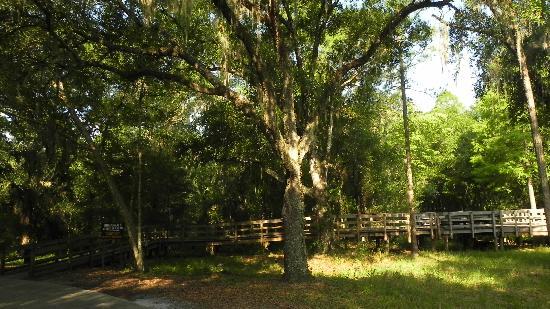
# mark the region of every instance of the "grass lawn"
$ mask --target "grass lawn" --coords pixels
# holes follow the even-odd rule
[[[320,255],[313,256],[309,263],[314,280],[304,283],[288,284],[281,281],[282,267],[282,256],[273,254],[243,257],[237,256],[219,256],[199,258],[180,258],[151,263],[148,273],[140,275],[127,271],[97,271],[87,274],[96,280],[96,288],[114,294],[131,291],[130,296],[140,294],[159,294],[174,299],[181,299],[208,307],[245,308],[444,308],[452,307],[477,308],[511,307],[516,308],[550,308],[550,248],[538,248],[493,252],[470,251],[454,253],[424,252],[414,260],[406,255],[388,255],[380,253],[363,253],[359,250],[326,256]]]

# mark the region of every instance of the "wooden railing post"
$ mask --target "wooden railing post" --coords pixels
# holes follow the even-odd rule
[[[5,271],[6,257],[6,249],[4,246],[1,248],[0,257],[0,275],[4,275]]]
[[[96,248],[95,243],[95,239],[90,239],[89,248],[88,246],[89,258],[89,267],[93,267],[93,258],[95,254],[95,250]]]
[[[389,251],[389,238],[387,232],[387,214],[385,213],[383,213],[384,236],[384,240],[386,243],[387,248]]]
[[[361,240],[361,214],[359,211],[356,216],[356,226],[357,242],[360,242]]]
[[[454,238],[453,231],[453,226],[451,213],[449,211],[448,216],[449,231],[449,235],[452,240]]]
[[[314,225],[311,232],[316,234],[314,236],[314,237],[319,244],[321,240],[321,228],[320,219],[318,214],[317,214],[313,216],[312,217],[312,221],[313,223],[313,218],[314,220],[316,222],[311,224],[315,224]],[[332,236],[333,235],[329,236],[332,237]]]
[[[504,250],[504,241],[505,235],[504,226],[504,222],[503,211],[501,210],[499,211],[500,223],[501,230],[500,237],[500,249],[503,250]]]
[[[528,216],[529,224],[529,236],[532,237],[533,231],[532,223],[533,219],[533,214],[530,210],[529,213],[529,218]]]
[[[340,221],[339,217],[335,217],[334,220],[335,229],[336,231],[335,230],[336,236],[336,240],[340,241],[340,230],[339,232],[340,226]]]
[[[28,251],[29,257],[29,277],[33,277],[35,274],[35,252],[34,247],[33,245],[29,245],[28,247],[29,253]]]
[[[475,231],[474,220],[474,216],[473,211],[470,211],[470,226],[471,230],[472,238],[475,239]]]
[[[515,236],[518,237],[519,237],[518,222],[518,212],[514,211],[514,224]]]
[[[260,223],[260,242],[263,246],[264,243],[264,239],[263,226],[263,220],[261,220]]]
[[[72,270],[72,251],[71,240],[69,237],[67,241],[67,245],[68,263],[69,264],[68,266],[69,270]]]
[[[102,240],[101,242],[100,249],[101,267],[104,267],[105,263],[105,256],[106,242]]]
[[[494,241],[494,247],[495,251],[498,250],[498,241],[496,229],[496,222],[495,213],[493,210],[491,213],[492,224],[492,228]]]
[[[436,222],[437,228],[437,238],[440,239],[441,239],[441,225],[440,218],[438,213],[435,213]]]
[[[428,216],[428,217],[430,221],[430,237],[433,241],[435,238],[434,231],[435,221],[434,223],[435,217],[435,213],[430,213]]]

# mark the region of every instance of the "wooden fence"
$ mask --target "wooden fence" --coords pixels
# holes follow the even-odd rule
[[[96,237],[89,236],[76,238],[51,241],[34,244],[5,248],[0,255],[0,273],[1,275],[25,272],[32,276],[42,273],[67,269],[78,266],[87,265],[102,265],[113,260],[125,260],[130,249],[128,243],[124,240],[116,241],[103,239]]]
[[[66,269],[81,265],[102,265],[107,262],[122,261],[129,258],[130,248],[126,240],[102,239],[98,237],[80,237],[82,238],[65,239],[9,248],[0,251],[0,274],[6,274],[25,271],[32,275],[52,271]],[[523,209],[519,210],[494,211],[432,212],[415,214],[417,235],[448,239],[460,234],[470,235],[473,239],[479,236],[494,236],[496,246],[498,237],[502,241],[503,237],[516,236],[548,236],[544,210]],[[173,244],[190,244],[194,243],[212,245],[251,243],[266,243],[284,241],[284,231],[282,219],[269,219],[240,222],[203,225],[188,225],[177,227],[144,227],[143,237],[145,250],[153,250]],[[337,240],[350,239],[360,241],[370,237],[380,237],[387,241],[393,236],[402,235],[411,236],[410,225],[410,215],[406,213],[382,213],[380,214],[351,214],[338,216],[334,220],[333,236]],[[310,217],[304,219],[306,237],[310,238],[316,234],[315,225]]]
[[[417,235],[428,235],[432,238],[441,237],[453,237],[458,234],[470,234],[474,239],[478,235],[483,234],[498,237],[527,235],[532,236],[543,236],[548,235],[544,210],[540,209],[533,210],[528,209],[520,210],[476,211],[442,212],[437,213],[433,212],[419,213],[415,215]],[[336,239],[360,239],[371,236],[375,237],[379,236],[386,238],[397,235],[410,234],[410,215],[406,213],[384,213],[380,214],[350,214],[337,217],[335,224]]]
[[[168,241],[173,240],[187,242],[237,243],[258,242],[269,242],[282,241],[284,237],[284,229],[282,219],[267,219],[265,220],[258,220],[230,223],[223,223],[204,225],[190,225],[178,226],[169,228],[149,227],[144,227],[144,238],[150,242],[161,239]],[[305,217],[304,224],[304,230],[306,237],[313,234],[311,219],[310,217]]]

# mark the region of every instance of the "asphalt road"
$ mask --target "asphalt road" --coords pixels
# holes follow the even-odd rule
[[[123,299],[97,292],[41,281],[24,280],[9,278],[0,278],[0,308],[104,308],[119,308],[123,309],[138,308],[145,308],[136,304]]]

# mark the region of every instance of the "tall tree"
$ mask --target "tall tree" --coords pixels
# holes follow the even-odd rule
[[[530,0],[513,1],[509,0],[498,1],[494,0],[471,1],[469,9],[475,14],[461,14],[461,23],[456,24],[456,28],[473,31],[483,36],[491,37],[506,48],[509,52],[514,54],[518,65],[519,73],[523,86],[525,100],[530,123],[533,146],[537,163],[539,177],[548,227],[550,230],[550,186],[549,186],[543,147],[543,138],[540,132],[534,93],[532,82],[531,72],[524,45],[526,36],[538,32],[531,29],[543,28],[546,23],[545,19],[546,1]],[[488,26],[486,21],[490,22]]]
[[[410,137],[409,118],[406,91],[406,75],[405,66],[402,53],[400,56],[399,74],[402,105],[403,121],[404,134],[405,162],[406,177],[407,181],[406,198],[409,209],[410,221],[410,234],[412,245],[412,252],[413,256],[418,255],[418,247],[416,231],[416,213],[414,197],[414,190],[412,166],[412,160],[410,142]]]
[[[383,4],[385,9],[381,13],[379,5],[367,2],[364,7],[346,6],[336,1],[234,1],[217,0],[207,1],[176,1],[122,1],[93,3],[37,0],[23,5],[29,14],[22,14],[47,35],[49,43],[65,51],[67,56],[58,66],[66,67],[68,59],[72,64],[71,70],[103,70],[131,80],[148,77],[177,84],[195,92],[199,96],[219,96],[230,102],[254,124],[260,126],[283,163],[286,181],[282,212],[285,229],[285,276],[290,280],[299,280],[308,277],[307,257],[304,236],[304,191],[302,167],[307,154],[322,141],[331,144],[319,134],[320,119],[331,110],[330,102],[335,102],[351,79],[366,68],[386,44],[390,42],[395,29],[412,13],[428,7],[444,7],[452,0],[397,1]]]

